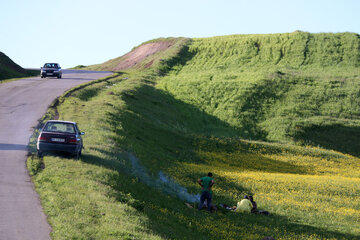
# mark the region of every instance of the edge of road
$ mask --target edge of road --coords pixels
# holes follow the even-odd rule
[[[18,202],[25,202],[20,204],[16,201],[11,201],[15,204],[10,204],[7,211],[4,211],[4,215],[0,219],[0,239],[34,239],[49,239],[53,227],[49,224],[48,217],[45,213],[40,196],[35,186],[32,172],[29,166],[32,162],[31,157],[37,160],[31,151],[37,148],[31,145],[32,138],[37,131],[40,124],[50,117],[53,117],[57,106],[74,92],[88,86],[120,76],[123,73],[115,73],[110,71],[105,72],[80,70],[64,70],[67,74],[75,73],[79,75],[73,79],[72,83],[68,82],[54,94],[50,96],[43,91],[41,97],[41,111],[32,111],[31,116],[31,122],[26,120],[27,125],[21,131],[22,133],[25,128],[26,132],[17,143],[20,142],[23,147],[21,156],[15,160],[8,160],[11,158],[15,158],[15,154],[5,157],[5,164],[8,168],[21,169],[15,174],[11,174],[11,182],[20,178],[22,188],[18,192],[10,190],[13,184],[5,184],[8,188],[4,188],[4,192],[9,192],[13,198],[17,194],[32,194],[27,198],[23,198]],[[25,90],[36,91],[38,86],[36,82],[43,83],[38,75],[32,77],[9,79],[6,82],[0,81],[0,85],[4,99],[3,105],[10,105],[4,109],[16,106],[16,111],[11,112],[13,118],[16,117],[18,112],[22,112],[31,111],[31,107],[37,107],[37,101],[30,101],[25,99],[24,104],[17,105],[17,103],[13,106],[7,100],[6,96],[10,96],[9,98],[25,95]],[[48,79],[51,80],[43,89],[49,89],[56,88],[63,85],[62,81]],[[12,207],[20,205],[19,209],[23,209],[25,213],[18,211]],[[87,78],[86,73],[100,73]],[[23,217],[25,225],[22,225],[22,221],[17,221]],[[7,220],[6,216],[14,216]],[[10,90],[14,90],[16,92],[11,94]],[[37,214],[40,208],[42,213]],[[43,224],[46,220],[47,224]]]
[[[28,172],[30,176],[31,180],[33,180],[32,177],[34,175],[41,169],[45,167],[42,159],[36,158],[36,145],[37,137],[39,133],[39,130],[44,124],[47,120],[56,119],[58,116],[57,108],[60,104],[64,102],[66,98],[70,96],[71,94],[88,86],[102,82],[121,76],[124,73],[120,72],[113,72],[113,74],[102,78],[83,83],[71,88],[63,93],[63,94],[54,99],[43,116],[37,120],[38,122],[36,126],[34,126],[34,130],[32,134],[29,139],[27,147],[28,151],[26,162]],[[81,72],[85,72],[83,71],[90,72],[85,70],[70,70],[72,71]],[[31,159],[31,167],[28,166],[29,159]],[[100,72],[98,71],[90,71],[93,72]],[[35,190],[36,192],[36,187]]]
[[[35,73],[25,77],[16,78],[12,78],[0,80],[0,85],[6,83],[15,81],[20,80],[27,79],[40,76],[40,68],[25,68],[25,70],[36,72],[34,71],[38,71],[38,73],[36,75]],[[95,73],[110,72],[108,71],[96,71],[88,70],[70,69],[63,69],[64,72],[79,73],[85,73],[83,72],[91,73]],[[94,80],[92,81],[96,81],[98,80]],[[116,74],[115,72],[114,74]]]
[[[0,80],[0,85],[6,83],[15,81],[19,80],[32,78],[35,77],[40,76],[40,69],[32,68],[27,68],[24,70],[34,71],[32,72],[39,71],[38,74],[32,73],[34,74],[29,74],[29,76],[18,78],[13,78]]]

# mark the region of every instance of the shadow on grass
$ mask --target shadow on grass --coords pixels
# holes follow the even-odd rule
[[[294,137],[295,140],[300,142],[309,143],[312,145],[318,146],[319,145],[324,148],[338,151],[343,153],[352,155],[360,158],[360,127],[349,127],[341,125],[319,126],[314,125],[309,127],[304,128],[301,132],[297,133]]]
[[[225,152],[248,151],[246,143],[240,146],[227,143],[220,143],[211,136],[225,137],[237,137],[237,130],[216,118],[208,115],[192,106],[175,99],[170,95],[151,86],[145,85],[134,91],[123,92],[119,97],[126,102],[127,107],[123,108],[113,105],[114,110],[106,115],[104,120],[112,126],[112,131],[117,134],[113,139],[119,148],[136,154],[140,163],[146,170],[150,178],[156,179],[159,171],[178,167],[181,163],[204,164],[208,161],[197,153],[198,149],[216,152]],[[114,198],[118,201],[127,203],[146,215],[150,222],[149,227],[151,231],[167,238],[178,239],[249,239],[249,236],[300,237],[307,238],[316,233],[320,238],[355,239],[354,235],[335,232],[292,222],[285,216],[272,215],[268,217],[260,215],[240,214],[223,211],[213,214],[209,214],[186,207],[183,200],[171,195],[164,194],[162,190],[143,183],[141,179],[131,174],[129,162],[123,160],[127,158],[125,152],[116,155],[116,150],[105,150],[100,147],[92,147],[89,151],[99,151],[104,158],[91,155],[84,155],[80,161],[114,170],[107,175],[103,183],[114,189]],[[259,158],[264,165],[263,172],[269,165],[271,171],[298,173],[306,171],[297,166],[270,159]],[[185,172],[180,169],[178,174],[186,183],[193,182],[207,173],[199,171]],[[223,178],[217,177],[218,186],[225,189],[236,189],[240,191],[249,192],[237,183],[230,182]],[[215,197],[215,202],[219,201],[230,204],[234,203],[234,199],[229,195]],[[191,186],[187,188],[191,194],[199,190]],[[255,170],[250,164],[247,170]],[[204,226],[207,222],[213,225]]]
[[[231,138],[228,139],[224,138],[222,139],[210,137],[202,137],[198,136],[194,141],[198,151],[202,152],[203,158],[207,159],[208,164],[215,163],[230,166],[235,171],[245,171],[243,170],[257,171],[273,173],[281,173],[304,174],[311,174],[311,169],[290,163],[276,160],[266,157],[257,152],[257,150],[253,149],[252,144],[250,143]],[[281,150],[273,147],[265,153],[280,153]]]
[[[289,238],[299,237],[305,239],[316,234],[321,239],[356,239],[357,235],[345,234],[305,225],[293,222],[285,216],[277,215],[273,214],[269,216],[241,213],[236,213],[222,209],[215,213],[209,214],[203,211],[198,211],[195,204],[193,209],[189,209],[180,198],[165,194],[159,189],[154,188],[147,185],[127,173],[124,163],[115,159],[112,151],[101,151],[107,157],[103,158],[92,155],[84,155],[81,161],[112,169],[117,171],[113,172],[109,172],[107,176],[100,181],[109,186],[114,190],[111,196],[118,201],[124,203],[128,204],[147,216],[149,220],[148,227],[153,232],[166,238],[177,239],[261,239],[266,236]],[[233,203],[233,199],[225,198],[221,197],[221,201],[225,203]],[[217,178],[218,182],[226,179]],[[210,230],[216,227],[219,231]],[[259,236],[259,238],[249,237],[250,236]],[[215,202],[219,201],[215,195]],[[204,224],[212,224],[208,226],[204,226]],[[119,154],[120,158],[124,154]],[[197,171],[196,175],[201,175]]]
[[[226,159],[226,163],[240,168],[244,170],[258,170],[271,172],[292,173],[305,173],[307,170],[299,166],[284,162],[263,157],[249,152],[249,144],[238,141],[233,141],[221,140],[228,138],[237,138],[239,133],[238,129],[231,127],[226,123],[213,116],[209,115],[193,106],[176,99],[172,95],[148,85],[144,85],[135,91],[127,92],[123,93],[120,97],[126,102],[126,109],[113,106],[115,110],[107,115],[105,120],[111,125],[116,135],[113,140],[123,149],[127,149],[135,153],[149,171],[156,173],[161,170],[174,166],[174,163],[184,162],[197,164],[202,163],[206,163],[209,159],[199,155],[198,151],[219,152],[224,152],[223,157],[227,157],[226,153],[235,155],[239,152],[248,153],[254,156],[252,164],[251,159],[243,159],[239,158],[232,162]],[[121,123],[121,128],[117,127]]]

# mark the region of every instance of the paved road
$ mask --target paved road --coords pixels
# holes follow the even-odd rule
[[[25,165],[27,150],[27,146],[34,127],[37,125],[37,121],[46,111],[48,106],[56,97],[61,95],[65,91],[72,87],[85,82],[107,76],[112,72],[102,72],[71,70],[63,70],[63,79],[51,78],[42,79],[39,77],[30,78],[2,84],[0,84],[0,240],[37,240],[50,239],[50,235],[51,229],[42,210],[38,196],[35,191]]]

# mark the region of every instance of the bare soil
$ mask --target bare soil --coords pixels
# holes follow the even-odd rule
[[[114,71],[118,71],[127,69],[133,67],[137,64],[141,62],[146,58],[152,55],[157,53],[157,52],[165,50],[172,46],[172,42],[162,41],[164,42],[160,42],[148,43],[143,45],[130,52],[123,56],[124,61],[123,59],[113,70]],[[152,60],[150,63],[146,64],[146,68],[151,66],[153,62]]]

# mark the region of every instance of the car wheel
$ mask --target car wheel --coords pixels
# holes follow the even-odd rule
[[[41,78],[44,78],[42,75]]]
[[[75,155],[76,159],[80,159],[80,158],[82,154],[82,150],[81,149],[76,153],[76,157]]]

